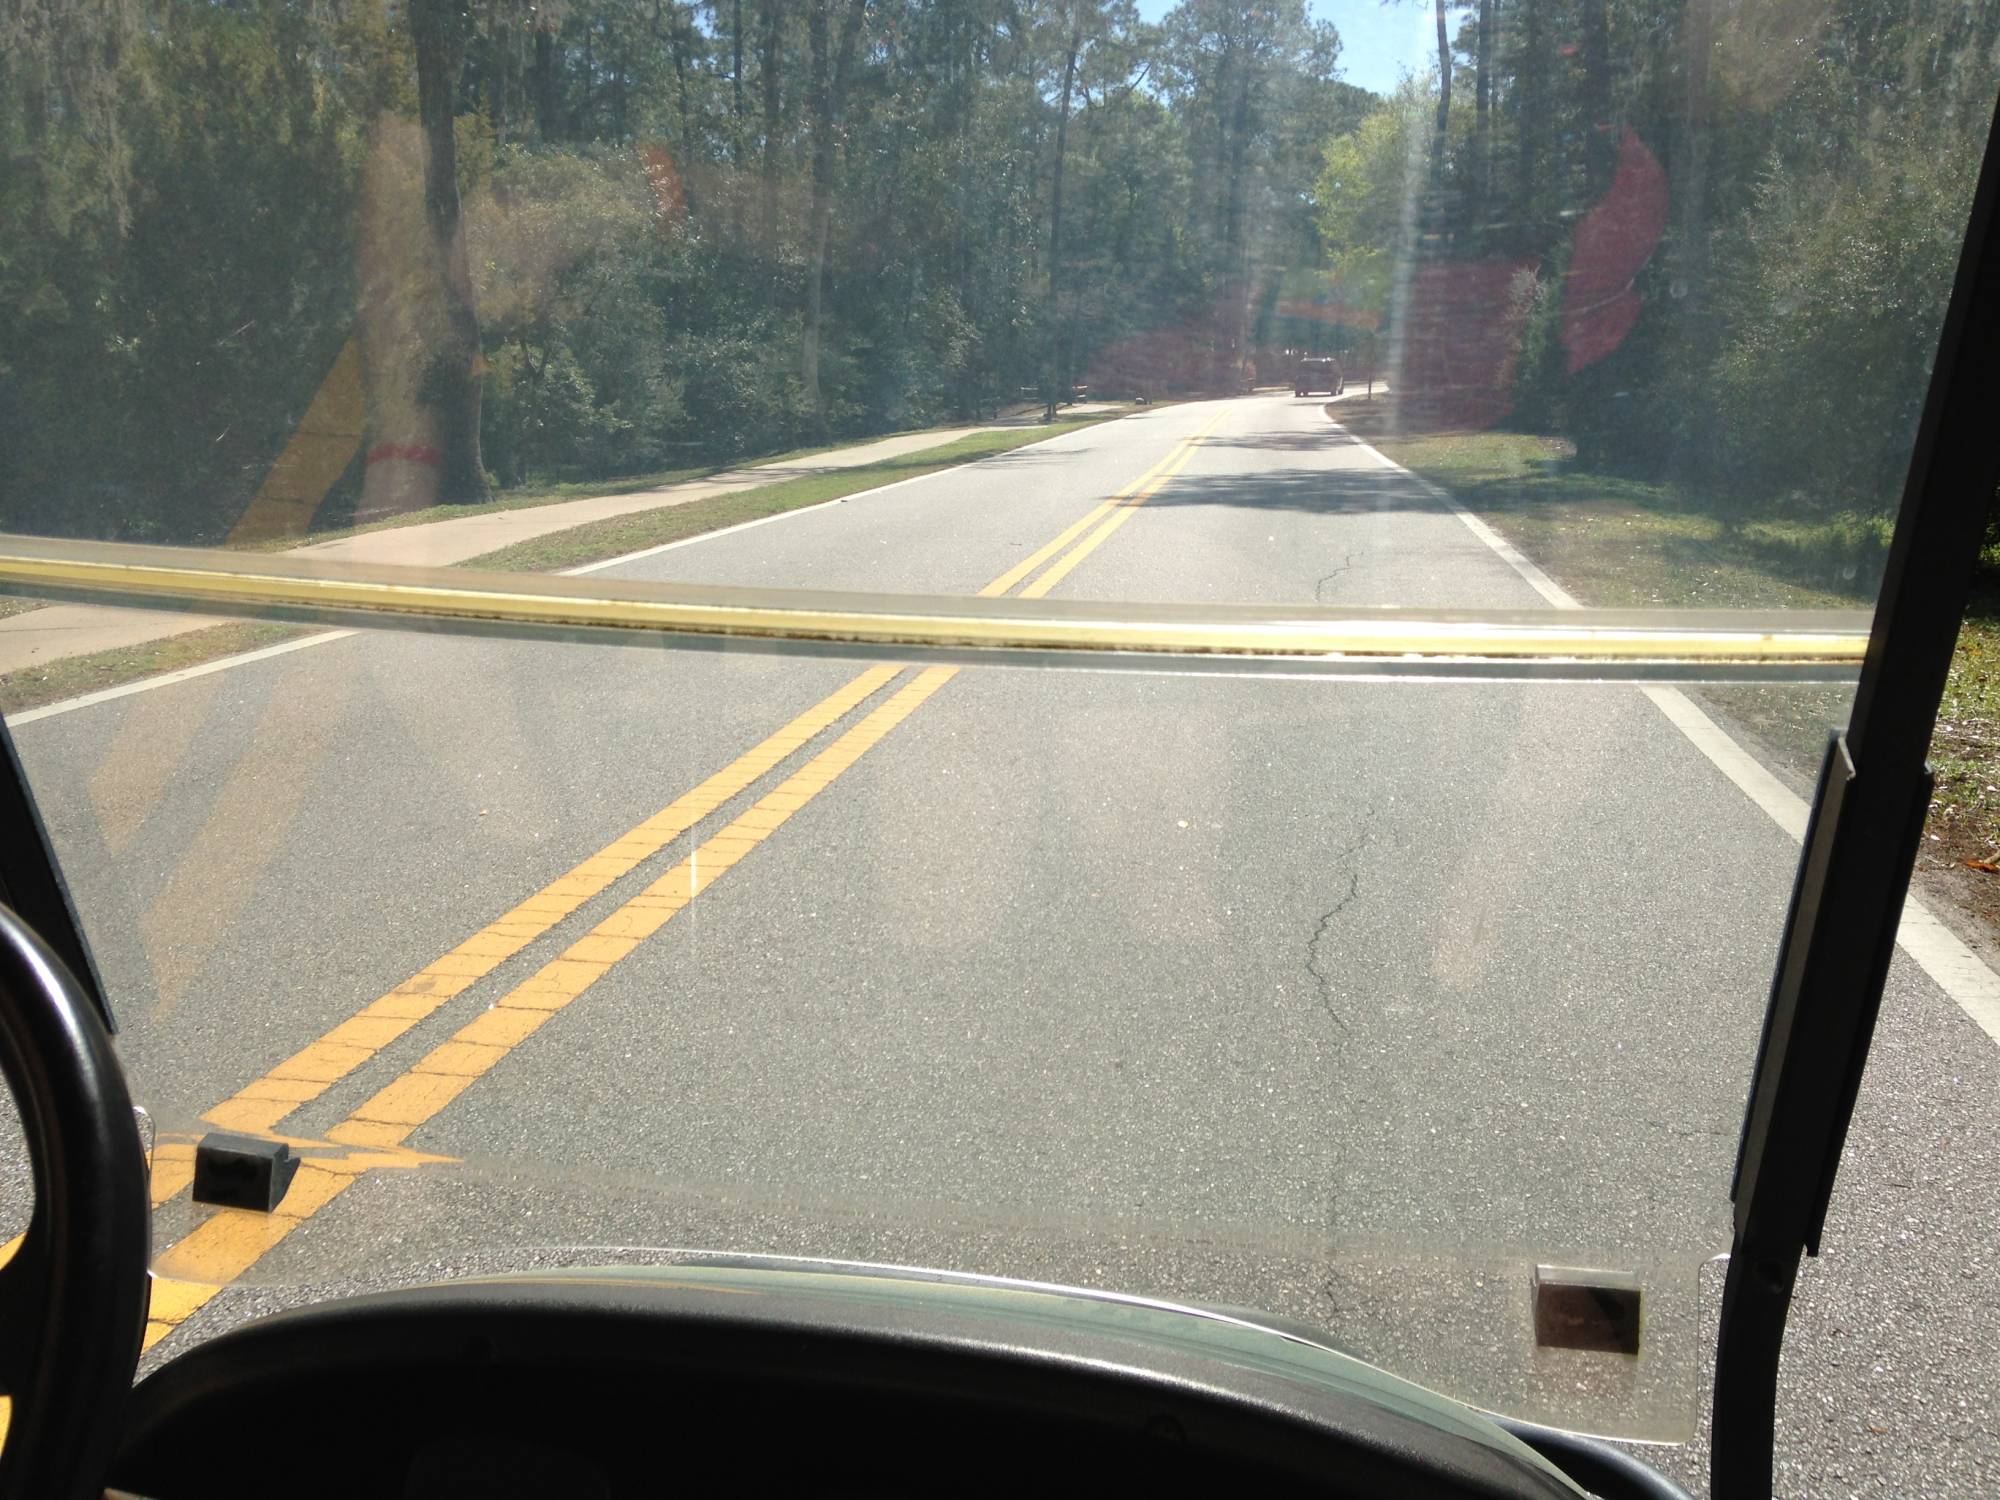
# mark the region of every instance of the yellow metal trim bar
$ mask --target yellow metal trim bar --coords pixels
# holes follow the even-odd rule
[[[464,623],[532,634],[659,635],[961,651],[1066,651],[1334,659],[1388,658],[1856,665],[1865,652],[1869,619],[1866,613],[1584,610],[1457,610],[1161,605],[754,589],[613,579],[344,564],[286,555],[67,541],[0,535],[0,591],[105,604],[387,626],[402,622]]]

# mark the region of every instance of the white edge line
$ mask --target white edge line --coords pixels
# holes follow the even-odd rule
[[[1915,896],[1907,896],[1898,930],[1898,944],[1995,1044],[2000,1044],[2000,977]],[[1704,756],[1796,842],[1803,843],[1810,808],[1676,687],[1646,686],[1640,690]],[[1489,526],[1440,488],[1410,472],[1342,426],[1340,430],[1384,466],[1405,475],[1444,504],[1545,599],[1557,608],[1581,608],[1578,602]]]
[[[3,723],[10,729],[106,702],[356,635],[357,629],[341,629],[238,654],[6,716]],[[1078,427],[945,468],[876,486],[813,505],[780,512],[639,551],[559,571],[558,576],[580,576],[648,558],[658,554],[834,506],[899,487],[944,477],[995,457],[1024,450],[1090,429]],[[1111,417],[1089,426],[1101,426],[1122,419]],[[749,486],[744,493],[768,486]]]
[[[581,576],[646,559],[677,549],[807,514],[841,504],[847,497],[838,498],[753,519],[726,527],[586,564],[559,570],[557,576]]]
[[[1898,931],[1898,944],[1992,1041],[2000,1045],[2000,978],[1917,897],[1906,896]],[[1676,688],[1647,687],[1641,690],[1733,782],[1797,842],[1803,842],[1809,806],[1781,783]]]
[[[347,638],[360,632],[352,629],[338,629],[302,639],[280,643],[79,696],[7,716],[4,722],[10,729],[98,704],[230,669],[239,666]]]
[[[1452,512],[1484,543],[1500,557],[1549,604],[1558,609],[1579,609],[1584,606],[1489,525],[1466,508],[1448,492],[1390,459],[1337,421],[1329,418],[1352,441],[1381,465],[1403,475]]]

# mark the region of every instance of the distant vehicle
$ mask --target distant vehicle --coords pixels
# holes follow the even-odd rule
[[[1344,387],[1344,380],[1338,361],[1332,358],[1316,358],[1301,359],[1297,367],[1294,383],[1296,396],[1303,397],[1318,391],[1323,391],[1336,396],[1340,395]]]

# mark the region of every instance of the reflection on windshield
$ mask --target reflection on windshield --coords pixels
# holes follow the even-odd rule
[[[1390,57],[1383,27],[1334,6],[837,0],[195,6],[143,1],[20,11],[0,26],[0,531],[298,554],[305,563],[604,574],[608,579],[1034,600],[1432,610],[1866,610],[1874,599],[1993,98],[1994,7],[1489,0],[1406,13],[1423,45]],[[1699,1266],[1727,1246],[1728,1176],[1812,769],[1848,694],[1840,683],[1657,681],[1357,681],[1027,670],[409,634],[25,596],[0,603],[0,701],[126,1028],[121,1054],[158,1121],[156,1345],[227,1325],[230,1286],[445,1274],[551,1246],[708,1247],[916,1262],[1272,1309],[1453,1394],[1565,1426],[1685,1436],[1700,1362]],[[1593,1270],[1643,1289],[1639,1354],[1538,1345],[1530,1290],[1545,1267]],[[275,1214],[207,1210],[188,1198],[196,1138],[213,1128],[289,1139],[305,1165]]]

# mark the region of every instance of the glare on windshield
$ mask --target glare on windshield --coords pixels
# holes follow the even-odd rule
[[[1727,1248],[1728,1177],[1813,776],[1867,634],[1993,103],[2000,7],[1501,0],[1405,5],[1203,0],[600,0],[204,5],[128,0],[0,17],[0,677],[0,702],[123,1027],[120,1054],[157,1123],[155,1345],[166,1352],[244,1317],[243,1290],[698,1247],[888,1260],[1112,1287],[1289,1315],[1357,1353],[1483,1405],[1589,1431],[1685,1438],[1701,1377],[1705,1261]],[[1976,607],[1941,730],[1922,931],[1892,970],[1891,1004],[1942,1009],[2000,901],[1989,618]],[[222,1209],[191,1197],[196,1144],[216,1130],[287,1145],[303,1165],[277,1202]],[[1630,1293],[1616,1336],[1551,1325],[1545,1287]]]

